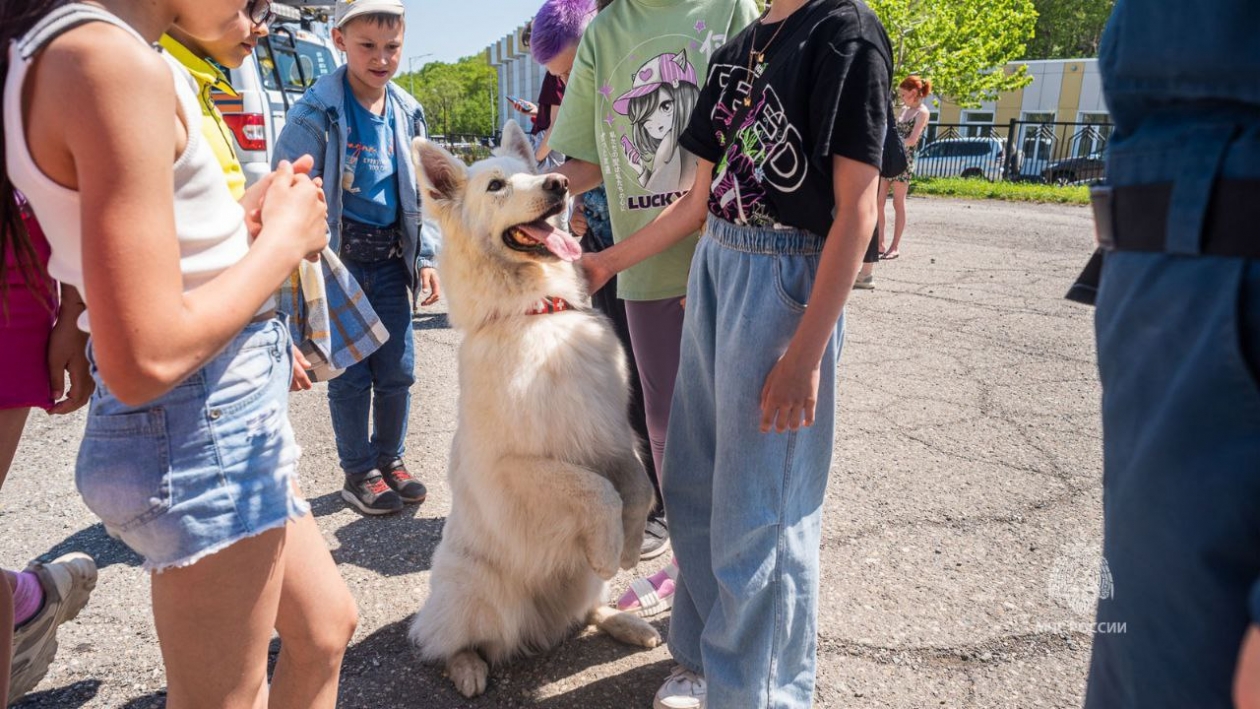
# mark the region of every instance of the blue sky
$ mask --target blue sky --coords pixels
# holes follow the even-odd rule
[[[407,13],[407,29],[400,72],[407,72],[410,58],[432,53],[430,57],[417,58],[414,63],[416,69],[430,61],[451,61],[479,52],[529,19],[542,4],[543,0],[404,0]]]

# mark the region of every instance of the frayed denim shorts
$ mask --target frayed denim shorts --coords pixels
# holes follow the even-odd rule
[[[88,353],[97,387],[91,401],[84,438],[77,460],[76,485],[87,507],[102,520],[107,531],[144,557],[144,568],[157,571],[189,565],[236,542],[303,517],[311,509],[297,494],[295,471],[300,452],[288,416],[288,392],[293,364],[287,323],[278,318],[250,324],[201,369],[156,400],[134,408],[118,401],[100,379],[90,345]]]

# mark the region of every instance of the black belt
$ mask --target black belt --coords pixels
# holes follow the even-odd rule
[[[1152,252],[1165,252],[1169,209],[1173,186],[1170,182],[1154,184],[1117,187],[1097,187],[1090,191],[1094,210],[1097,242],[1104,250]],[[1205,216],[1201,241],[1201,255],[1246,258],[1260,258],[1260,180],[1235,180],[1221,179],[1215,184]]]
[[[1166,252],[1168,211],[1173,188],[1171,183],[1117,187],[1096,187],[1091,190],[1098,248],[1065,297],[1070,300],[1092,305],[1096,298],[1102,267],[1102,258],[1105,251]],[[1201,255],[1241,258],[1260,258],[1260,180],[1219,180],[1213,188],[1211,201],[1205,214],[1200,243]]]
[[[386,227],[365,224],[348,219],[342,220],[340,256],[344,259],[365,263],[374,263],[394,258],[402,255],[402,229],[397,223]]]

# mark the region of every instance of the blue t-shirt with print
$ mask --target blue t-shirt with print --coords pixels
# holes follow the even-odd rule
[[[387,99],[385,115],[379,116],[364,108],[354,96],[347,80],[345,90],[345,111],[347,118],[348,137],[342,175],[343,199],[343,216],[360,223],[383,227],[391,226],[398,221],[398,193],[393,114]]]

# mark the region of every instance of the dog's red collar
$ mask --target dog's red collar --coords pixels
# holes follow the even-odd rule
[[[573,309],[572,305],[563,299],[559,297],[546,296],[533,305],[530,309],[526,311],[526,315],[535,315],[555,313]]]

